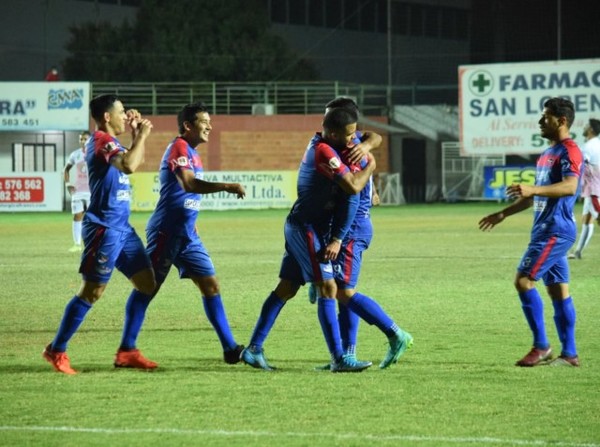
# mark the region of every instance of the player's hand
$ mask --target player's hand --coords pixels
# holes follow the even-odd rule
[[[326,261],[334,261],[337,257],[341,248],[341,241],[333,239],[326,247],[323,253],[323,260]]]
[[[146,119],[140,119],[140,120],[137,124],[138,135],[148,136],[151,132],[153,127],[153,125],[150,120]]]
[[[245,197],[246,191],[245,193],[245,189],[241,184],[235,183],[231,183],[233,184],[228,185],[227,192],[234,194],[236,194],[238,199],[242,199]]]
[[[133,131],[137,130],[138,126],[138,125],[142,119],[142,114],[135,109],[129,109],[125,114],[127,117],[127,122]]]
[[[519,184],[512,184],[506,188],[506,193],[509,198],[513,199],[526,198],[531,198],[534,194],[534,187],[526,184],[521,183]]]
[[[73,195],[75,192],[75,187],[73,185],[69,185],[68,184],[67,189],[70,195]]]
[[[372,206],[379,206],[380,204],[380,198],[379,194],[375,192],[372,196],[371,201]]]
[[[505,216],[502,212],[497,212],[484,217],[479,222],[479,229],[483,231],[488,231],[504,220]]]
[[[368,164],[370,167],[371,165],[374,171],[376,167],[376,162],[375,158],[372,153],[368,152],[366,156],[367,158]]]
[[[349,150],[348,156],[348,160],[351,164],[355,164],[359,163],[362,159],[370,153],[370,145],[363,143],[358,143]]]

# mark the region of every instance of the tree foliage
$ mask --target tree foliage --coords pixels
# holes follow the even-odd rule
[[[147,81],[152,82],[171,81],[235,81],[240,82],[282,80],[315,80],[317,76],[314,66],[301,58],[278,36],[269,31],[269,22],[264,0],[144,0],[140,6],[135,24],[87,23],[70,28],[71,36],[66,49],[71,53],[64,63],[65,77],[70,80],[109,81]]]

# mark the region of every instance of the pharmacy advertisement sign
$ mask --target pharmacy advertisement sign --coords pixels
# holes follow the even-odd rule
[[[538,122],[541,116],[544,102],[550,98],[558,96],[570,99],[575,105],[575,121],[571,128],[572,136],[580,145],[583,143],[582,132],[583,127],[589,118],[600,118],[600,59],[589,59],[585,60],[574,60],[459,66],[459,116],[461,151],[462,155],[532,154],[541,152],[549,144],[540,135]]]

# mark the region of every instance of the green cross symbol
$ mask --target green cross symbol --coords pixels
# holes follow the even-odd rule
[[[477,89],[478,93],[483,93],[487,87],[491,85],[491,81],[487,79],[483,73],[479,73],[477,77],[472,83],[473,87]]]

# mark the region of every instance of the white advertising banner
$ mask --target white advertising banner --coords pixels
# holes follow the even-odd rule
[[[583,144],[582,129],[589,118],[600,118],[600,59],[475,65],[459,66],[459,116],[461,151],[462,155],[521,154],[539,153],[548,144],[540,135],[538,122],[541,116],[544,102],[551,97],[564,97],[571,100],[575,107],[575,121],[571,128],[572,136],[579,144]]]
[[[15,131],[80,130],[89,128],[89,116],[90,84],[86,82],[0,82],[0,131]]]
[[[30,173],[0,173],[0,212],[43,211],[62,211],[63,207],[63,183],[62,172],[34,172]]]
[[[290,208],[296,198],[296,191],[297,171],[216,171],[204,173],[203,180],[211,182],[236,183],[242,184],[246,191],[246,197],[238,200],[235,195],[224,192],[212,194],[204,194],[200,203],[200,210],[266,209],[271,208]],[[159,197],[160,185],[157,173],[136,173],[129,176],[132,192],[131,210],[136,211],[151,211],[155,209]]]

